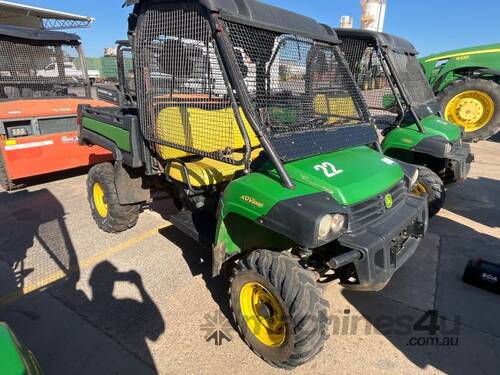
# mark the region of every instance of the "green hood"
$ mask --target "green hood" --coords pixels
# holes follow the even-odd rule
[[[430,116],[422,121],[422,124],[425,130],[425,134],[420,132],[416,124],[404,125],[403,127],[392,130],[387,134],[382,143],[382,148],[385,153],[392,148],[408,150],[412,149],[418,145],[422,141],[427,138],[440,136],[451,142],[458,141],[462,135],[460,127],[437,116]]]
[[[399,164],[380,153],[366,146],[362,146],[339,151],[332,152],[287,163],[285,168],[296,186],[293,190],[284,187],[274,167],[269,162],[262,166],[256,171],[235,180],[225,189],[222,207],[223,218],[230,212],[235,212],[248,218],[254,220],[268,213],[271,208],[281,201],[324,192],[331,194],[338,204],[347,206],[359,203],[374,197],[388,190],[395,185],[405,176]],[[334,167],[337,173],[332,170],[329,164]]]
[[[314,190],[327,192],[331,194],[340,205],[352,205],[366,200],[391,188],[403,177],[403,172],[399,165],[378,152],[365,146],[329,153],[285,164],[285,168],[294,182],[312,187]]]
[[[431,116],[421,121],[426,131],[426,136],[441,136],[445,138],[450,142],[454,142],[460,139],[462,134],[460,127],[437,116]],[[412,125],[415,131],[417,129],[416,125]]]

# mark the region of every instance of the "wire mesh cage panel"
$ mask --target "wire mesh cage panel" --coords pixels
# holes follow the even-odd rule
[[[283,159],[293,159],[342,147],[338,142],[343,136],[335,137],[334,131],[350,127],[349,133],[354,136],[355,126],[369,122],[369,116],[364,102],[337,47],[333,45],[319,43],[303,37],[261,29],[225,20],[226,36],[229,45],[235,50],[241,50],[248,63],[244,64],[238,63],[242,75],[246,77],[245,82],[252,101],[254,111],[260,119],[262,125]],[[254,70],[249,75],[248,66],[252,66]],[[287,143],[286,150],[282,147]]]
[[[77,45],[64,45],[53,42],[18,41],[11,39],[0,39],[0,99],[42,97],[64,96],[69,95],[85,96],[86,92],[83,88],[86,81]]]
[[[123,69],[125,89],[126,92],[134,96],[135,96],[136,92],[135,74],[134,67],[134,60],[133,53],[131,48],[127,48],[122,50],[123,58]]]
[[[146,139],[158,144],[157,151],[162,159],[172,159],[187,156],[191,153],[234,164],[242,163],[245,144],[229,99],[226,84],[219,63],[209,23],[202,15],[200,8],[196,5],[185,6],[180,9],[163,5],[162,7],[153,7],[145,11],[138,26],[134,48],[138,102],[142,130]],[[252,135],[251,139],[254,146],[258,143],[240,108],[244,124]]]
[[[385,71],[389,71],[384,60],[379,57],[375,43],[365,39],[359,39],[347,37],[341,37],[342,43],[340,48],[344,53],[345,57],[354,76],[355,80],[362,92],[374,121],[379,125],[394,125],[402,115],[401,111],[406,111],[406,104],[402,102],[403,107],[401,110],[396,99],[402,97],[394,81],[394,77],[388,77]]]
[[[433,91],[425,76],[421,66],[415,55],[403,52],[389,51],[388,56],[391,60],[394,66],[394,68],[408,98],[412,105],[424,105],[436,99]]]

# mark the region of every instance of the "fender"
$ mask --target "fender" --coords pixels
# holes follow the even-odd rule
[[[115,185],[117,190],[119,203],[122,205],[134,204],[138,203],[145,202],[151,199],[151,190],[143,188],[143,181],[142,177],[144,173],[143,169],[136,169],[124,168],[122,161],[115,161],[114,167]]]
[[[433,137],[427,137],[423,139],[415,146],[411,150],[418,153],[427,154],[433,156],[437,158],[446,158],[448,154],[446,150],[447,145],[449,145],[449,141],[445,138],[441,136],[435,136]]]

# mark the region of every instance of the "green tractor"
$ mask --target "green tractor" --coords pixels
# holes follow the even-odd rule
[[[441,111],[445,119],[461,126],[465,131],[464,140],[471,142],[486,140],[497,133],[500,128],[500,43],[450,51],[438,54],[421,59],[422,66],[429,81],[441,104]]]
[[[211,250],[213,276],[229,275],[230,305],[242,338],[262,359],[279,368],[293,368],[310,360],[321,351],[329,334],[329,304],[323,297],[323,283],[336,280],[352,290],[371,291],[383,289],[395,273],[416,251],[428,227],[427,197],[413,194],[420,173],[416,167],[384,156],[366,106],[339,48],[340,41],[333,30],[306,17],[253,0],[146,1],[128,0],[135,7],[129,19],[129,43],[119,43],[120,89],[100,90],[101,96],[121,105],[107,108],[79,107],[80,141],[82,145],[99,145],[112,151],[115,161],[94,166],[87,177],[88,197],[93,217],[102,230],[116,234],[135,225],[142,205],[160,192],[174,203],[175,211],[165,214],[177,228]],[[125,61],[133,61],[134,72],[124,72]]]
[[[418,53],[410,42],[397,36],[365,30],[347,29],[337,29],[337,33],[342,42],[341,48],[372,115],[373,120],[382,131],[383,136],[382,149],[387,156],[418,166],[420,174],[414,193],[419,194],[427,193],[429,204],[429,213],[431,217],[438,213],[445,201],[445,185],[457,182],[466,178],[474,158],[469,145],[462,142],[462,131],[459,126],[446,121],[439,117],[439,105],[433,92],[422,71],[417,58]],[[376,84],[365,84],[365,77],[377,76]],[[376,72],[370,75],[365,72]]]

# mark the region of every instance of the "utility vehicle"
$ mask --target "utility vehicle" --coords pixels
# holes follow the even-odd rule
[[[463,143],[461,127],[439,118],[440,108],[435,96],[421,69],[417,57],[418,53],[413,45],[405,39],[388,34],[366,30],[346,29],[337,29],[337,33],[342,42],[341,48],[367,103],[373,118],[378,127],[382,129],[383,136],[382,149],[386,155],[399,160],[417,165],[420,171],[419,178],[414,193],[418,194],[427,193],[429,202],[429,216],[435,216],[443,206],[445,199],[445,185],[463,180],[467,177],[473,157],[469,145]]]
[[[23,347],[15,335],[6,323],[0,322],[0,373],[3,375],[42,375],[42,371],[32,352]]]
[[[427,78],[438,97],[444,118],[461,126],[465,130],[464,139],[469,142],[475,142],[488,139],[500,130],[500,43],[496,43],[440,53],[420,59]]]
[[[98,146],[84,148],[79,146],[77,140],[77,108],[79,104],[88,104],[93,106],[108,105],[109,103],[92,99],[80,38],[75,34],[2,25],[0,29],[0,186],[6,190],[11,190],[18,186],[20,182],[29,177],[93,164],[111,159],[110,152]],[[78,71],[72,69],[76,66],[81,66]]]
[[[87,186],[92,215],[100,228],[108,232],[119,232],[135,225],[143,202],[150,200],[154,191],[166,191],[178,210],[169,215],[169,220],[185,233],[212,250],[213,276],[230,274],[230,304],[242,337],[255,352],[270,364],[284,368],[293,368],[309,360],[321,351],[328,336],[329,306],[323,297],[321,283],[338,279],[345,287],[357,290],[381,290],[416,250],[427,229],[428,213],[426,198],[411,194],[418,177],[418,168],[384,156],[363,99],[338,48],[340,42],[333,30],[309,18],[253,0],[131,1],[127,4],[135,4],[129,23],[130,48],[123,42],[117,56],[133,53],[136,74],[119,73],[120,79],[135,77],[133,84],[121,81],[120,89],[109,96],[122,105],[116,108],[80,107],[80,140],[84,145],[97,144],[113,151],[114,163],[97,164],[89,173]],[[196,79],[197,85],[186,85],[190,78]],[[192,50],[196,40],[199,51]]]

